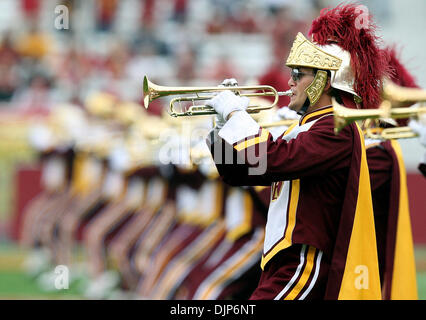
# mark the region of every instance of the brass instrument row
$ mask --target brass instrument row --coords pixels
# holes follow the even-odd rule
[[[359,121],[370,120],[364,122],[363,127],[367,137],[385,139],[393,139],[410,138],[418,136],[408,127],[378,128],[374,128],[374,120],[413,118],[419,119],[426,122],[423,118],[426,114],[426,107],[422,105],[408,108],[403,106],[406,104],[421,103],[426,101],[426,90],[414,88],[407,88],[398,86],[390,81],[385,81],[382,93],[383,101],[379,108],[359,110],[347,108],[340,104],[333,98],[332,104],[334,109],[335,129],[336,135],[347,125],[355,121]],[[270,97],[274,97],[273,103],[263,105],[251,105],[247,108],[247,112],[254,114],[264,110],[268,110],[274,108],[278,101],[279,96],[285,95],[292,96],[291,90],[283,92],[279,92],[273,87],[264,85],[219,87],[174,87],[160,86],[153,83],[145,76],[143,86],[145,107],[148,108],[149,104],[155,99],[168,96],[177,95],[178,97],[171,99],[169,106],[169,115],[173,117],[182,117],[202,115],[211,115],[216,113],[211,107],[203,105],[194,105],[195,101],[207,100],[212,98],[216,92],[227,90],[232,90],[241,96],[245,96],[251,98]],[[284,120],[280,122],[261,123],[262,127],[289,126],[298,120]],[[177,112],[176,104],[181,104],[187,102],[192,102],[192,106]]]

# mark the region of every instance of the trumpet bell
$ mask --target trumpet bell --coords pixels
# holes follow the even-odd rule
[[[382,95],[383,99],[391,102],[393,106],[402,106],[411,103],[422,102],[426,102],[426,90],[418,88],[412,88],[399,86],[389,80],[384,81]]]
[[[334,130],[336,135],[346,126],[357,120],[373,119],[377,119],[383,116],[384,113],[388,106],[384,105],[382,109],[369,109],[363,110],[347,108],[340,104],[332,97],[332,103],[334,115]]]
[[[148,108],[150,103],[154,100],[162,96],[166,96],[168,95],[168,91],[164,87],[153,83],[145,76],[143,82],[144,105],[147,110]]]
[[[332,102],[334,113],[334,123],[335,125],[334,130],[337,135],[346,125],[348,125],[355,121],[361,120],[372,119],[385,119],[390,118],[395,119],[399,119],[412,117],[419,118],[421,115],[426,114],[426,107],[414,107],[408,108],[406,107],[392,108],[392,103],[388,100],[383,101],[381,105],[378,109],[369,109],[363,110],[353,109],[347,108],[341,105],[333,98]]]

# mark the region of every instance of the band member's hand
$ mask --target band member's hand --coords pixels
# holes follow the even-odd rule
[[[234,78],[230,78],[228,79],[224,79],[220,85],[218,86],[221,87],[231,87],[238,86],[238,83],[236,79]],[[226,121],[221,115],[217,114],[215,118],[215,127],[220,130],[224,125],[226,122]]]
[[[234,111],[244,111],[248,106],[250,100],[246,97],[242,97],[235,95],[232,91],[227,90],[220,93],[210,100],[206,101],[206,105],[207,105],[215,109],[219,116],[221,116],[226,121],[228,120],[228,116]]]
[[[231,78],[223,80],[221,84],[220,83],[219,87],[223,87],[238,86],[238,83],[236,79],[234,78]]]
[[[277,110],[276,115],[276,119],[277,121],[282,120],[287,120],[298,119],[301,117],[295,111],[290,109],[286,106]]]
[[[419,139],[421,144],[426,147],[426,124],[424,124],[419,121],[412,119],[411,119],[408,124],[411,129],[416,133],[418,134],[420,139]]]

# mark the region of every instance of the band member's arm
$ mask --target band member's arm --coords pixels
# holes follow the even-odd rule
[[[347,164],[342,161],[348,159],[353,147],[353,135],[352,130],[349,126],[336,136],[333,131],[333,116],[327,116],[319,120],[307,131],[299,133],[296,138],[288,140],[279,138],[275,141],[272,136],[267,130],[262,128],[244,111],[239,111],[230,118],[219,132],[212,132],[210,139],[211,151],[219,172],[223,176],[225,181],[233,185],[268,185],[275,181],[295,179],[310,176],[318,176],[325,175],[330,170],[334,170]],[[232,146],[232,159],[229,158],[229,150]],[[228,154],[224,154],[228,149]]]

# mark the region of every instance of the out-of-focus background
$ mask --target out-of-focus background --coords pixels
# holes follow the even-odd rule
[[[336,5],[341,1],[327,0],[233,0],[35,0],[1,0],[0,5],[0,279],[0,298],[80,298],[76,290],[45,292],[21,268],[27,253],[18,243],[22,230],[22,215],[26,206],[40,191],[40,170],[38,154],[28,140],[29,128],[43,122],[59,105],[72,104],[84,109],[88,98],[98,92],[106,92],[119,100],[137,103],[142,108],[142,82],[145,74],[156,84],[174,86],[215,86],[226,78],[235,78],[242,84],[255,82],[274,85],[279,90],[286,91],[289,73],[284,63],[295,35],[300,31],[306,34],[310,23],[323,7]],[[419,86],[426,89],[426,18],[426,2],[422,0],[366,0],[357,2],[365,5],[374,16],[385,44],[395,44],[404,65],[414,76]],[[425,150],[416,138],[400,140],[406,165],[420,299],[426,299],[426,180],[418,173],[417,166]],[[165,101],[154,101],[148,110],[151,116],[160,116],[166,105]],[[279,103],[285,105],[285,97]]]

